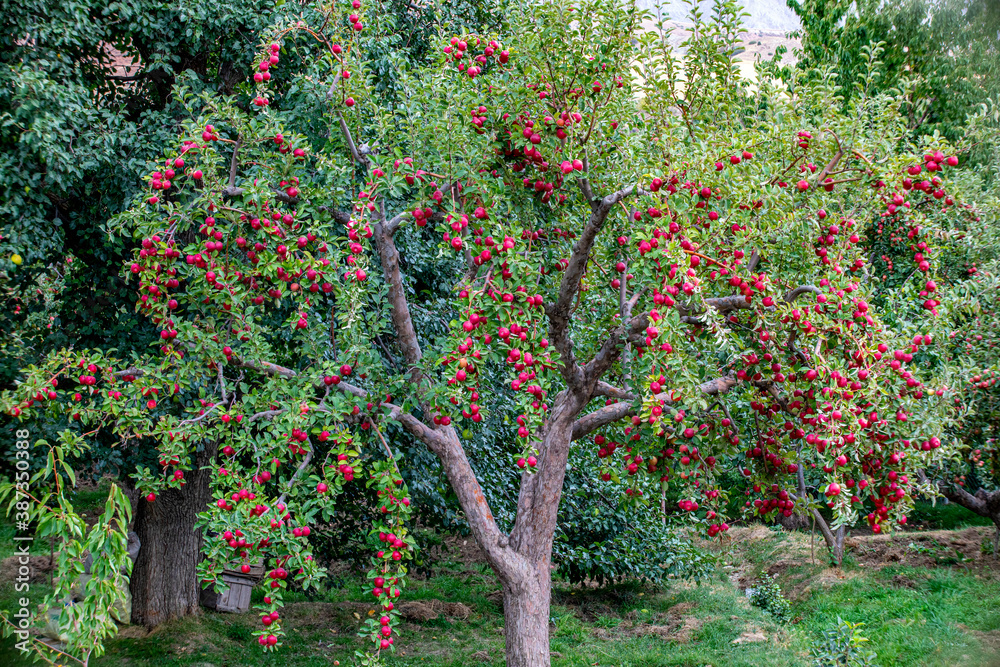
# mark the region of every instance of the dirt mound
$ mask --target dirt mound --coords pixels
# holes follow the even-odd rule
[[[732,542],[755,541],[774,537],[776,533],[766,526],[758,524],[747,526],[738,526],[734,527],[728,531],[728,536]]]
[[[895,575],[892,580],[893,585],[899,588],[905,588],[914,589],[919,586],[920,582],[915,580],[914,579],[903,574]]]
[[[30,582],[33,583],[47,581],[49,578],[49,574],[52,569],[52,564],[49,556],[28,556],[28,562],[26,565],[29,569]],[[15,555],[7,558],[0,562],[0,582],[12,582],[19,576],[19,572],[22,565],[20,559],[23,557]]]
[[[462,564],[466,569],[472,569],[475,565],[487,563],[484,554],[474,538],[455,535],[446,535],[437,543],[426,544],[423,548],[423,558],[430,564],[453,562]]]
[[[408,621],[425,622],[436,619],[442,614],[448,617],[461,620],[467,620],[471,614],[471,609],[462,603],[450,603],[434,599],[405,602],[399,605],[398,610],[402,617]]]
[[[758,643],[767,641],[767,636],[762,630],[754,629],[752,630],[743,632],[738,638],[734,639],[731,643],[735,645],[747,643]]]
[[[959,531],[935,531],[864,536],[856,538],[854,553],[859,562],[867,567],[879,568],[888,564],[895,564],[916,567],[962,567],[1000,571],[1000,560],[985,551],[983,545],[992,539],[992,528],[975,527]]]

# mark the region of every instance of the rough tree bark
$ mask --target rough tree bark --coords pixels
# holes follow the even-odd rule
[[[200,588],[195,568],[201,557],[202,534],[194,528],[197,514],[204,511],[211,497],[210,486],[210,471],[199,469],[213,458],[216,449],[213,444],[197,457],[197,464],[181,490],[167,490],[151,502],[140,497],[135,515],[135,529],[141,544],[130,578],[130,590],[132,597],[131,623],[152,628],[171,619],[198,613]]]

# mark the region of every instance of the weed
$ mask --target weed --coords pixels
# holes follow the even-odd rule
[[[853,623],[842,620],[838,615],[836,627],[823,631],[822,637],[813,644],[811,651],[815,667],[872,667],[877,656],[875,652],[866,650],[863,645],[870,640],[860,634],[860,629],[865,623]]]
[[[791,619],[791,606],[789,602],[784,596],[777,581],[777,574],[773,577],[762,576],[754,587],[746,590],[751,604],[762,609],[770,614],[777,620],[781,622],[786,622]]]

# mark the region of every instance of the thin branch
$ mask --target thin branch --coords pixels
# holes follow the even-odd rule
[[[277,504],[283,504],[286,498],[287,492],[291,490],[295,482],[299,476],[311,462],[313,454],[313,450],[309,449],[301,462],[292,476],[287,482],[286,491],[281,494],[276,503]]]
[[[556,301],[551,304],[546,304],[545,310],[549,320],[549,335],[560,357],[562,376],[569,389],[575,391],[581,388],[585,380],[583,371],[577,364],[573,350],[573,343],[569,335],[569,323],[570,309],[579,290],[582,279],[589,261],[589,256],[597,237],[614,205],[633,193],[635,187],[631,186],[606,196],[595,204],[586,226],[574,246],[568,265],[564,272]]]
[[[621,274],[619,289],[619,314],[622,321],[626,321],[628,318],[625,312],[627,301],[627,275],[628,268],[626,263],[626,268]]]
[[[283,414],[288,411],[285,409],[278,409],[274,410],[269,410],[256,413],[248,417],[248,422],[251,423],[255,422],[261,419],[272,419]]]
[[[235,185],[236,176],[239,163],[238,158],[239,151],[243,143],[242,137],[238,135],[233,151],[230,168],[227,189],[232,189]]]
[[[587,203],[592,209],[596,207],[595,199],[588,176],[582,175],[577,179],[577,183]],[[582,174],[586,174],[589,173],[589,165],[587,156],[585,151],[582,162],[583,162],[583,169]]]
[[[822,185],[823,181],[837,165],[844,154],[843,149],[839,147],[839,140],[838,143],[838,150],[824,168],[822,169],[815,182],[818,185]]]
[[[784,296],[784,300],[786,303],[790,303],[794,301],[803,294],[807,293],[820,294],[821,290],[815,286],[809,285],[803,285],[791,290]]]
[[[359,152],[348,126],[340,110],[335,111],[340,127],[354,162],[361,163],[367,165],[369,164],[369,160]]]
[[[297,197],[291,197],[285,191],[278,187],[272,185],[271,190],[274,194],[275,199],[285,204],[294,205],[298,204],[299,200]],[[241,196],[245,192],[245,188],[230,185],[224,188],[221,193],[224,198],[233,198]]]
[[[219,386],[220,391],[222,399],[222,403],[227,403],[228,401],[225,382],[223,372],[223,365],[219,363],[216,363]]]

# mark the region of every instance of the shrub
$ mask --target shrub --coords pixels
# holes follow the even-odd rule
[[[815,667],[868,667],[875,664],[876,652],[863,650],[863,645],[870,640],[860,635],[859,629],[865,624],[845,621],[838,616],[836,627],[824,631],[821,638],[814,642],[812,649],[813,663]]]
[[[777,581],[777,574],[772,577],[763,576],[758,580],[757,585],[747,590],[751,604],[762,609],[781,622],[788,622],[791,618],[791,607],[789,602],[784,596]]]

